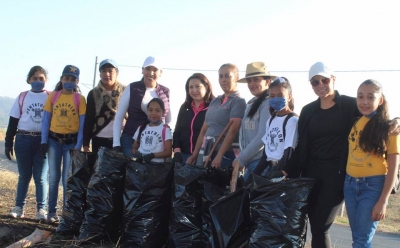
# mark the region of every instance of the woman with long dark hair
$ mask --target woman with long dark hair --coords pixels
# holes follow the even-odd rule
[[[200,73],[195,73],[187,79],[185,86],[186,94],[186,98],[179,111],[173,135],[174,162],[186,162],[187,158],[192,155],[200,132],[202,127],[209,104],[214,98],[212,91],[212,86],[206,76]]]

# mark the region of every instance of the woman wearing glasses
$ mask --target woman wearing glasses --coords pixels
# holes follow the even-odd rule
[[[312,247],[331,247],[331,243],[329,235],[329,230],[343,201],[343,190],[344,180],[346,173],[346,165],[348,153],[348,143],[347,139],[355,118],[360,116],[356,103],[356,99],[352,97],[341,95],[334,88],[336,78],[333,72],[323,62],[317,62],[309,69],[309,79],[313,90],[318,97],[316,101],[310,103],[303,107],[299,118],[298,125],[299,140],[296,149],[288,163],[284,168],[283,174],[291,178],[300,176],[316,179],[316,183],[308,199],[308,214],[310,221],[312,237]],[[398,122],[394,121],[395,127],[398,127]]]

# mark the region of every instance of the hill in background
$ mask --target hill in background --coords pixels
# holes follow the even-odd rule
[[[2,129],[6,129],[8,125],[9,118],[9,114],[12,106],[15,100],[15,98],[6,97],[0,96],[0,128]]]

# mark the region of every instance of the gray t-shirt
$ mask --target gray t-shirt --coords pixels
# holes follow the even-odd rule
[[[215,138],[216,141],[220,135],[229,122],[231,118],[243,118],[246,105],[245,99],[241,98],[238,92],[236,92],[229,96],[227,100],[223,104],[224,95],[219,96],[212,100],[208,108],[205,118],[208,128],[205,135],[206,137],[210,136]],[[238,142],[238,135],[232,145],[234,147],[239,147]]]

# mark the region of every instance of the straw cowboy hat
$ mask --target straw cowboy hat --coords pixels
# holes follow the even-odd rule
[[[263,62],[253,62],[249,64],[247,64],[246,73],[245,77],[239,80],[238,82],[240,82],[247,83],[246,78],[255,77],[261,77],[266,76],[271,77],[272,81],[275,77],[276,79],[276,76],[270,74],[267,68]]]

